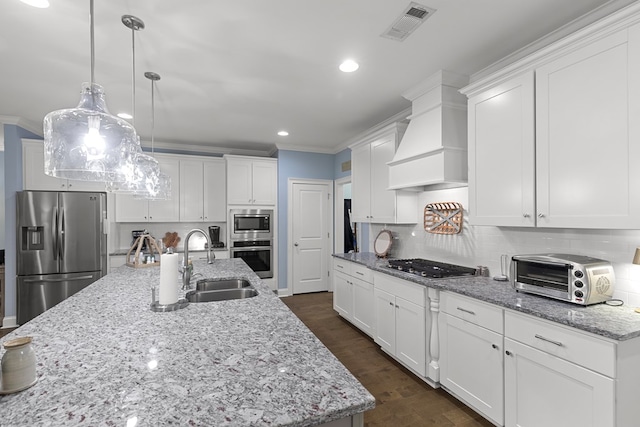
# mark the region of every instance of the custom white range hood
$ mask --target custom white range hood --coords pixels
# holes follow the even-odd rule
[[[467,98],[459,93],[459,89],[468,83],[469,77],[442,70],[414,88],[404,93],[404,97],[412,102],[412,113],[408,127],[399,145],[393,160],[387,163],[389,167],[389,189],[400,189],[420,191],[435,189],[459,187],[467,185]]]

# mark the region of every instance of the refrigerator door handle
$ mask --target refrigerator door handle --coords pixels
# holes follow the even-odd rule
[[[34,283],[55,282],[64,282],[77,281],[91,279],[95,277],[92,275],[84,275],[86,276],[81,276],[73,278],[48,279],[26,279],[25,278],[24,283]]]
[[[64,256],[65,244],[65,209],[61,209],[61,214],[59,240],[60,238],[59,246],[60,250],[59,255],[60,253],[60,259],[62,260]]]
[[[52,232],[53,254],[53,259],[56,260],[58,259],[58,255],[59,251],[58,246],[58,209],[57,207],[53,209],[52,228]]]

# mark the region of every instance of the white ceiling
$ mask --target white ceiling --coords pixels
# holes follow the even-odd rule
[[[142,74],[150,70],[162,75],[155,92],[155,134],[156,148],[171,142],[175,148],[206,152],[269,153],[277,143],[278,148],[335,153],[362,132],[411,106],[402,94],[440,69],[471,75],[593,9],[605,4],[596,14],[602,15],[633,1],[624,0],[422,0],[418,3],[438,10],[403,43],[379,37],[408,6],[410,0],[180,0],[95,0],[96,82],[104,86],[110,112],[131,111],[132,63],[131,31],[121,23],[121,15],[132,14],[144,20],[147,29],[136,33],[136,128],[146,146],[151,137],[151,83]],[[10,116],[27,128],[41,132],[42,119],[49,111],[73,107],[78,103],[81,84],[90,78],[89,0],[51,0],[49,9],[35,9],[16,0],[1,0],[0,13],[0,116]],[[347,56],[361,63],[359,71],[347,75],[336,68]],[[290,131],[288,138],[275,135],[281,128]]]

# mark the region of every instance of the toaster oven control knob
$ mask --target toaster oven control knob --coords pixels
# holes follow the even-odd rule
[[[577,289],[574,293],[575,296],[579,298],[581,298],[585,295],[584,294],[582,291],[578,290]]]
[[[578,288],[582,288],[584,285],[582,281],[578,280],[577,279],[574,283],[574,286]]]
[[[580,278],[581,278],[585,275],[584,274],[581,270],[576,270],[574,273],[575,277]]]

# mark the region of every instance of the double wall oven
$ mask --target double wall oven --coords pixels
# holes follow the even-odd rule
[[[273,278],[273,220],[273,210],[267,209],[232,209],[229,214],[230,216],[230,258],[242,258],[253,271],[261,278]]]

